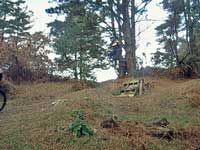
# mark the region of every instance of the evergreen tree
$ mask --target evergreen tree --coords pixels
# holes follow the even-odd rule
[[[15,2],[15,8],[12,14],[15,18],[10,21],[11,23],[10,32],[11,30],[10,34],[11,32],[11,37],[15,39],[16,43],[20,42],[22,40],[28,36],[29,34],[28,30],[31,28],[31,21],[30,19],[32,15],[32,12],[28,11],[27,8],[28,7],[24,7],[22,6],[26,3],[25,2],[24,0],[19,0]]]
[[[200,52],[198,46],[198,37],[200,13],[200,1],[198,0],[164,0],[162,1],[163,9],[168,13],[168,17],[163,24],[162,24],[156,28],[157,32],[157,34],[159,37],[158,41],[164,45],[163,48],[165,51],[166,55],[170,55],[172,57],[164,57],[167,59],[176,60],[176,66],[188,64],[186,65],[189,65],[200,74]],[[158,53],[154,54],[157,55],[162,53]],[[160,58],[158,57],[153,57],[156,58]],[[154,59],[154,61],[158,61],[156,60]],[[181,34],[181,39],[180,37]]]
[[[1,43],[4,39],[5,32],[6,33],[10,32],[9,31],[10,25],[10,20],[8,18],[10,17],[14,10],[14,2],[13,2],[10,0],[1,0],[0,3],[0,33]]]
[[[163,49],[165,50],[165,53],[157,52],[156,55],[161,54],[163,54],[164,57],[162,58],[169,59],[164,61],[169,62],[171,61],[171,65],[172,67],[174,63],[173,62],[175,59],[176,65],[180,65],[180,60],[178,52],[178,47],[180,39],[178,34],[181,29],[180,30],[181,20],[180,14],[173,12],[173,14],[169,14],[168,18],[166,19],[164,23],[160,25],[156,28],[157,34],[158,37],[159,35],[158,43],[159,41],[159,44],[163,45]],[[157,61],[156,59],[155,61]],[[164,56],[165,55],[167,56]]]
[[[136,71],[136,37],[137,33],[136,32],[136,26],[137,24],[140,20],[145,18],[144,12],[146,12],[146,6],[153,0],[137,0],[139,1],[133,0],[84,0],[83,2],[87,3],[87,7],[91,9],[95,13],[99,15],[101,19],[99,23],[104,31],[105,32],[109,34],[111,41],[116,40],[117,38],[122,45],[126,52],[126,56],[127,72],[129,76],[133,76]],[[58,6],[56,9],[51,8],[47,10],[51,12],[59,13],[60,10]],[[55,1],[63,1],[69,5],[72,0],[52,0]],[[119,77],[120,76],[124,76],[120,72],[124,72],[119,70]],[[65,8],[64,11],[67,12],[71,10]],[[78,1],[73,1],[76,2]]]
[[[55,9],[48,9],[47,12],[50,13],[58,12],[57,10],[64,12],[65,16],[64,22],[56,20],[48,25],[51,27],[51,34],[55,37],[55,42],[53,46],[56,54],[60,56],[56,61],[61,71],[70,71],[74,77],[74,78],[79,79],[94,79],[93,70],[97,68],[102,68],[106,67],[105,61],[105,49],[103,48],[104,42],[101,36],[102,32],[99,27],[99,17],[92,11],[86,6],[88,6],[86,2],[77,0],[78,1],[67,1],[61,3],[60,8],[56,7]]]
[[[0,28],[1,38],[2,42],[6,37],[12,38],[11,37],[15,39],[17,44],[21,39],[22,39],[28,34],[28,30],[32,27],[30,26],[31,20],[30,22],[31,12],[29,11],[27,11],[27,7],[24,6],[25,2],[24,0],[10,1],[12,0],[3,0],[1,1],[0,2]]]

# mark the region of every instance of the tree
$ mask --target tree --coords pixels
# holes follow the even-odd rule
[[[11,15],[14,10],[14,2],[13,2],[10,0],[1,0],[0,3],[0,30],[1,36],[0,34],[1,39],[1,43],[4,39],[4,34],[7,33],[10,26],[10,20],[8,20],[8,17],[11,16]]]
[[[15,41],[4,42],[0,42],[0,66],[3,67],[7,67],[6,72],[9,77],[14,81],[19,82],[22,80],[30,81],[47,78],[48,79],[50,68],[52,65],[52,61],[48,58],[48,54],[51,52],[45,47],[49,44],[50,40],[44,35],[40,32],[37,32],[33,34],[26,37],[26,40],[23,40],[23,44],[20,45],[17,50],[13,47],[15,47]]]
[[[42,73],[45,76],[49,75],[47,74],[52,74],[51,70],[50,70],[53,64],[53,63],[48,56],[51,52],[47,47],[49,45],[50,41],[50,39],[45,35],[41,32],[35,32],[27,37],[26,43],[23,47],[27,52],[26,54],[28,58],[27,65],[28,63],[28,68],[34,73],[36,78],[38,77],[42,77]]]
[[[168,68],[172,68],[176,66],[176,62],[174,56],[173,58],[171,54],[166,52],[162,52],[158,50],[159,51],[155,52],[152,58],[152,62],[153,61],[155,66],[163,66]]]
[[[10,36],[16,41],[16,47],[18,43],[24,40],[29,34],[29,30],[31,27],[31,20],[32,12],[28,11],[27,8],[22,6],[26,3],[25,2],[24,0],[19,0],[15,2],[15,8],[12,14],[10,14],[16,18],[10,20],[11,25],[10,28]]]
[[[164,49],[168,56],[169,57],[164,57],[164,58],[173,60],[174,58],[176,62],[177,67],[178,66],[180,65],[180,60],[178,52],[178,47],[180,39],[178,33],[180,30],[180,28],[181,18],[179,13],[177,13],[177,9],[175,9],[173,13],[174,14],[169,14],[168,18],[166,19],[164,23],[160,25],[156,28],[157,34],[160,38],[158,40],[159,43],[163,45],[163,49]],[[159,54],[159,53],[155,53],[157,54],[155,55]],[[160,55],[161,53],[160,51]]]
[[[163,43],[165,52],[171,55],[171,57],[175,58],[176,62],[176,66],[185,65],[189,65],[200,74],[200,52],[198,46],[198,32],[200,15],[200,1],[198,0],[163,0],[162,5],[163,5],[163,9],[168,13],[168,17],[163,24],[162,24],[156,28],[159,38],[158,42]],[[179,37],[180,33],[182,36],[182,38]]]
[[[28,33],[31,26],[31,18],[32,14],[27,8],[24,4],[25,4],[25,0],[17,0],[13,1],[9,0],[2,0],[0,3],[0,31],[1,35],[0,44],[0,66],[7,69],[7,74],[13,81],[30,80],[30,81],[43,78],[48,78],[49,74],[51,73],[50,70],[53,63],[48,57],[49,52],[50,52],[47,48],[47,46],[50,42],[49,38],[44,35],[40,31],[33,34]]]
[[[74,78],[83,80],[84,79],[94,79],[93,70],[97,68],[106,68],[105,57],[106,57],[105,53],[105,49],[103,48],[104,42],[101,37],[102,33],[99,27],[99,19],[98,15],[94,13],[91,9],[88,8],[88,3],[84,1],[70,1],[58,2],[60,7],[57,7],[53,9],[47,9],[47,13],[54,13],[60,11],[64,13],[65,17],[65,21],[60,21],[56,20],[48,25],[51,27],[51,33],[54,37],[55,42],[53,46],[56,54],[60,56],[56,60],[61,71],[68,71],[72,73]]]
[[[31,12],[27,10],[27,7],[24,7],[25,1],[23,0],[12,1],[10,0],[2,0],[0,3],[0,23],[1,41],[2,41],[6,38],[4,37],[10,38],[14,38],[16,42],[16,46],[18,42],[28,34],[28,30],[31,28],[30,23],[31,23],[30,19],[31,15]]]
[[[120,43],[123,43],[123,46],[126,52],[126,61],[128,73],[129,76],[134,76],[134,75],[136,71],[136,62],[137,64],[136,57],[136,48],[137,50],[136,41],[137,35],[136,30],[136,26],[138,22],[142,21],[146,17],[144,14],[146,11],[146,6],[152,1],[150,0],[143,0],[139,1],[131,0],[108,0],[98,2],[100,1],[93,2],[96,7],[94,8],[100,8],[97,10],[101,12],[102,20],[103,23],[106,28],[105,31],[110,34],[112,41],[112,39],[116,39],[120,41]],[[124,72],[119,70],[119,76],[124,76],[120,74],[120,72]]]

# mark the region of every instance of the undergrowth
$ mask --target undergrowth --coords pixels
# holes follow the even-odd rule
[[[75,136],[79,138],[82,136],[89,136],[93,135],[93,131],[92,130],[89,126],[85,121],[84,119],[84,115],[83,111],[75,111],[75,115],[76,115],[75,119],[69,126],[70,131],[72,131]]]

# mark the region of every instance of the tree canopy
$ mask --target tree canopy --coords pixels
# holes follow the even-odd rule
[[[51,29],[51,34],[54,39],[53,49],[54,47],[55,53],[60,56],[56,60],[58,67],[59,71],[67,71],[72,74],[74,78],[79,79],[94,79],[95,77],[93,74],[94,69],[101,68],[106,68],[106,52],[104,47],[105,43],[102,37],[102,31],[99,25],[100,20],[99,16],[90,9],[88,3],[84,1],[58,1],[59,7],[47,9],[47,13],[62,13],[65,17],[64,21],[55,20],[55,21],[48,24]]]
[[[174,1],[167,0],[163,0],[161,4],[162,4],[164,10],[167,12],[168,16],[166,20],[160,25],[156,28],[159,43],[162,44],[162,48],[165,52],[164,53],[160,52],[155,53],[154,58],[153,58],[156,65],[161,59],[164,63],[165,61],[166,66],[172,66],[189,65],[195,69],[198,74],[200,74],[200,61],[199,57],[200,53],[198,43],[199,43],[198,38],[199,40],[199,23],[200,1],[198,0],[172,0]],[[166,65],[169,61],[171,65]],[[176,62],[176,64],[173,63]]]

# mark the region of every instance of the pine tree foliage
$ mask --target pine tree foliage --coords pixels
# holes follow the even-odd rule
[[[164,57],[163,62],[168,62],[174,60],[175,60],[176,64],[176,66],[184,65],[188,65],[192,67],[199,75],[200,73],[200,67],[199,62],[200,50],[198,43],[199,35],[199,31],[200,25],[199,27],[200,11],[200,1],[198,0],[163,0],[161,4],[162,4],[163,8],[167,13],[168,14],[168,18],[160,25],[156,28],[158,37],[158,42],[163,45],[162,49],[164,50],[164,54],[169,56],[171,57]],[[158,62],[161,57],[162,52],[157,52],[154,56],[154,63]],[[160,54],[160,57],[157,56]]]
[[[2,42],[6,37],[6,39],[10,38],[14,38],[16,41],[16,43],[20,42],[20,39],[23,39],[27,34],[28,36],[28,31],[31,27],[31,22],[30,18],[32,15],[32,13],[26,9],[28,8],[26,7],[25,6],[25,1],[23,0],[11,1],[13,0],[4,0],[0,1],[0,28],[1,38]]]
[[[77,79],[94,79],[93,70],[99,68],[104,68],[107,66],[105,60],[106,56],[106,52],[103,46],[106,43],[102,39],[102,31],[99,27],[99,16],[92,11],[89,7],[88,3],[84,1],[67,1],[61,2],[60,7],[53,8],[47,9],[47,13],[62,13],[66,16],[64,21],[55,20],[54,22],[49,23],[49,27],[51,27],[51,34],[54,38],[54,44],[53,46],[56,54],[60,56],[55,60],[58,64],[60,71],[66,71],[70,72],[73,77]]]

